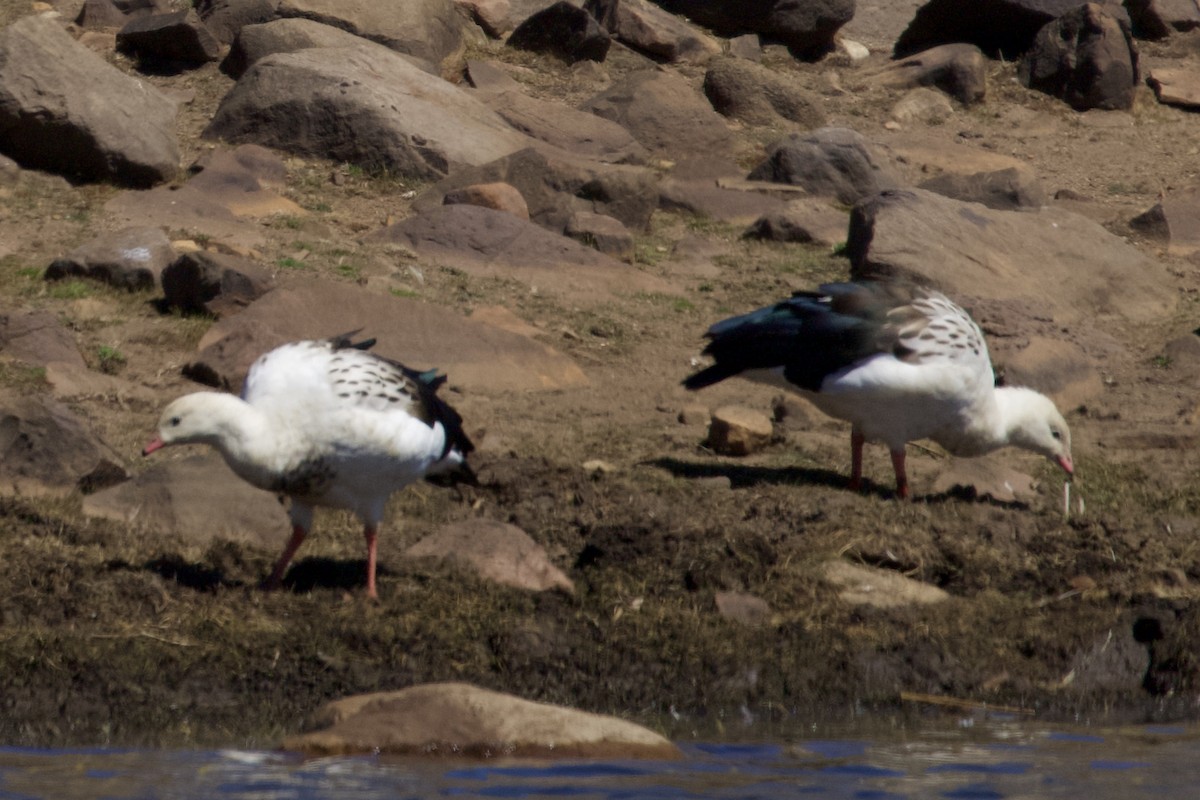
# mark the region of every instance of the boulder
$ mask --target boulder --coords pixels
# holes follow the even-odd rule
[[[385,45],[373,43],[343,29],[311,20],[297,17],[277,19],[262,23],[245,25],[240,29],[220,67],[222,72],[236,79],[241,77],[251,65],[265,57],[277,53],[287,53],[315,47],[368,47],[375,46],[387,49]],[[432,63],[408,54],[399,54],[422,71],[437,74],[437,69]]]
[[[380,295],[347,284],[297,280],[268,293],[236,315],[221,319],[202,337],[192,371],[207,378],[206,383],[239,392],[246,371],[257,356],[287,341],[327,337],[360,327],[363,335],[378,339],[372,351],[420,369],[435,367],[449,376],[449,387],[482,394],[563,389],[587,385],[588,379],[571,359],[534,339],[460,316],[454,311],[408,298]]]
[[[1127,19],[1112,15],[1097,3],[1085,3],[1044,26],[1038,33],[1031,48],[1018,64],[1018,76],[1024,86],[1061,98],[1077,111],[1093,109],[1115,110],[1132,108],[1138,77],[1137,57]]]
[[[977,498],[989,497],[1001,503],[1028,502],[1037,496],[1037,482],[1029,474],[1002,464],[992,458],[959,458],[951,457],[939,463],[938,471],[932,485],[932,493],[941,494],[967,489]]]
[[[1074,342],[1035,336],[1017,353],[994,361],[1006,385],[1025,386],[1035,389],[1051,397],[1059,408],[1068,410],[1077,408],[1095,400],[1105,392],[1104,381],[1093,361]]]
[[[833,50],[836,34],[855,14],[856,0],[811,0],[804,2],[789,0],[764,0],[760,2],[746,2],[742,0],[658,0],[658,4],[669,11],[712,29],[721,36],[734,36],[747,33],[757,33],[766,39],[784,43],[798,57],[809,60],[817,59]]]
[[[549,558],[544,549],[518,527],[498,521],[476,519],[448,524],[405,550],[406,558],[417,560],[428,559],[449,562],[476,573],[480,578],[504,585],[535,592],[557,590],[574,594],[574,584]]]
[[[120,457],[66,406],[48,397],[35,394],[18,394],[14,389],[0,389],[0,495],[62,496],[123,480],[125,476]]]
[[[242,28],[248,25],[264,23],[277,18],[277,9],[281,0],[196,0],[195,8],[208,29],[224,46],[233,42]]]
[[[526,221],[530,220],[528,206],[520,192],[510,184],[502,182],[493,182],[482,184],[472,184],[446,193],[443,198],[443,204],[449,205],[458,204],[469,204],[504,212]]]
[[[1041,182],[1029,167],[1022,163],[1011,167],[965,174],[947,172],[920,183],[918,187],[958,200],[980,203],[990,208],[1004,210],[1037,209],[1045,205],[1048,198]]]
[[[1194,0],[1125,0],[1124,5],[1130,17],[1133,35],[1139,39],[1157,40],[1167,38],[1174,32],[1184,32],[1194,30],[1200,26],[1200,8]]]
[[[1032,46],[1035,37],[1044,26],[1081,5],[1079,0],[973,0],[967,4],[959,0],[928,0],[918,10],[906,28],[896,40],[893,49],[893,57],[902,59],[939,45],[963,43],[976,45],[989,57],[1015,61]],[[1120,10],[1121,4],[1116,0],[1108,2],[1109,9]]]
[[[869,81],[877,85],[900,88],[935,87],[966,106],[982,102],[986,96],[988,63],[981,50],[973,44],[957,43],[937,46],[892,62],[869,76]]]
[[[71,331],[59,321],[57,315],[47,311],[13,311],[0,311],[0,355],[7,359],[13,359],[30,365],[43,367],[53,361],[83,368],[85,363]]]
[[[1200,186],[1190,186],[1167,192],[1152,208],[1130,220],[1130,226],[1144,236],[1165,245],[1169,254],[1180,257],[1190,257],[1200,252]]]
[[[84,498],[82,511],[87,515],[133,525],[156,534],[177,536],[192,544],[203,545],[218,539],[242,541],[274,552],[286,541],[291,529],[285,508],[274,494],[253,487],[235,475],[215,451],[206,449],[180,458],[155,458],[147,468],[125,483],[99,491]]]
[[[767,157],[749,173],[749,180],[769,181],[800,186],[813,195],[835,197],[842,203],[851,204],[899,184],[890,169],[865,138],[855,131],[846,128],[828,127],[804,134],[792,133],[768,147]]]
[[[715,112],[707,100],[679,75],[665,71],[645,70],[632,73],[582,104],[582,109],[619,124],[627,130],[644,146],[660,157],[676,159],[702,154],[723,153],[732,150],[733,137],[723,117]]]
[[[664,210],[691,214],[701,217],[741,225],[746,225],[763,216],[779,212],[784,206],[786,201],[776,189],[776,185],[753,181],[697,179],[686,180],[667,178],[659,184],[659,207]],[[803,194],[802,190],[795,189],[789,194]]]
[[[473,22],[478,25],[491,38],[498,39],[513,28],[510,0],[454,0],[457,7],[466,13]]]
[[[466,47],[471,38],[467,21],[452,0],[407,0],[398,3],[350,2],[343,0],[279,0],[277,16],[308,19],[347,31],[364,39],[381,44],[393,51],[415,57],[436,66],[442,77],[450,79],[460,74]]]
[[[511,126],[531,138],[545,143],[564,153],[608,163],[643,164],[650,159],[649,151],[622,125],[588,112],[575,109],[556,101],[533,98],[518,90],[480,92],[480,99]]]
[[[586,60],[599,62],[605,60],[611,43],[611,37],[586,10],[563,0],[554,3],[529,17],[515,28],[507,41],[507,45],[518,49],[552,54],[570,63]]]
[[[634,253],[634,237],[620,221],[608,216],[584,211],[580,211],[571,217],[564,231],[564,235],[609,256],[624,260],[631,259]]]
[[[70,37],[53,18],[27,15],[0,31],[0,150],[25,167],[46,170],[75,180],[112,182],[133,187],[146,187],[173,178],[179,169],[180,151],[175,132],[176,104],[147,82],[124,74]]]
[[[126,228],[101,236],[75,249],[65,256],[54,260],[45,271],[44,276],[47,280],[59,280],[69,277],[85,277],[132,291],[156,288],[163,269],[175,259],[176,254],[169,239],[160,227],[143,227]]]
[[[161,282],[166,307],[188,312],[202,312],[218,317],[237,312],[270,290],[274,282],[267,270],[250,260],[237,256],[206,251],[182,254],[162,271]]]
[[[817,99],[794,81],[784,77],[777,72],[747,60],[733,57],[723,57],[711,62],[705,74],[703,87],[706,96],[716,111],[723,115],[754,125],[767,125],[778,124],[784,121],[794,123],[805,129],[817,128],[824,124],[824,114]]]
[[[119,51],[137,56],[144,64],[163,65],[197,65],[216,60],[220,57],[221,45],[208,30],[193,8],[180,11],[138,17],[125,24],[116,35],[116,46]]]
[[[552,233],[507,213],[472,205],[445,205],[397,223],[367,237],[367,241],[399,244],[414,251],[424,258],[455,267],[476,276],[517,280],[540,292],[547,291],[569,297],[575,302],[589,304],[605,302],[616,292],[639,291],[677,293],[677,289],[664,281],[562,235]]]
[[[702,64],[722,52],[719,42],[678,16],[670,14],[647,0],[586,0],[584,7],[614,38],[632,49],[657,59],[674,63]]]
[[[1161,319],[1174,311],[1176,297],[1162,267],[1096,223],[1056,207],[1020,212],[993,210],[979,204],[959,202],[918,188],[884,192],[857,204],[851,212],[847,248],[853,278],[900,277],[932,285],[953,295],[1026,300],[1042,306],[1062,322],[1089,320],[1098,314],[1145,322]]]
[[[848,223],[848,214],[828,201],[817,198],[803,198],[790,201],[782,208],[759,217],[745,232],[743,236],[771,241],[807,243],[811,242],[830,247],[845,242]]]
[[[410,179],[436,179],[459,167],[486,163],[527,146],[529,140],[511,128],[466,91],[422,71],[401,56],[379,47],[316,48],[268,56],[253,64],[222,101],[203,136],[235,142],[250,142],[294,153],[325,158],[392,173]]]
[[[320,709],[308,725],[310,732],[287,738],[281,746],[313,756],[358,753],[368,754],[487,757],[598,758],[609,760],[628,758],[670,759],[682,757],[680,751],[664,737],[640,726],[619,719],[526,700],[460,683],[418,685],[398,691],[353,696],[332,702]]]

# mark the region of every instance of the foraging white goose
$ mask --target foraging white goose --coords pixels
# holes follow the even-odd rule
[[[798,292],[788,300],[714,324],[705,335],[710,341],[704,351],[716,362],[683,381],[687,389],[699,389],[736,375],[775,384],[800,393],[829,415],[852,423],[851,488],[861,485],[863,442],[882,441],[890,448],[899,496],[908,497],[909,489],[905,466],[905,444],[927,437],[955,455],[976,456],[1010,445],[1041,454],[1073,475],[1069,428],[1051,399],[1029,388],[997,386],[981,329],[963,309],[938,292],[902,284],[864,282],[822,285],[817,292]]]
[[[260,356],[249,370],[241,396],[217,392],[198,392],[176,399],[162,412],[157,437],[143,449],[143,456],[169,445],[200,443],[215,447],[235,473],[256,487],[289,496],[293,535],[263,586],[277,589],[291,560],[311,528],[315,505],[348,509],[363,521],[367,550],[367,596],[376,598],[376,560],[378,529],[390,494],[428,475],[456,473],[473,480],[464,458],[474,448],[463,431],[459,414],[435,394],[445,379],[432,372],[421,373],[366,351],[375,341],[352,343],[348,334],[326,340],[289,343]]]

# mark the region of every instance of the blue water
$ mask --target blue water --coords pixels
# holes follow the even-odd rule
[[[233,750],[177,751],[97,749],[51,750],[0,747],[0,800],[147,799],[343,800],[411,798],[578,798],[585,800],[724,798],[776,800],[800,798],[989,800],[993,798],[1065,798],[1095,800],[1128,800],[1132,798],[1189,798],[1200,796],[1200,727],[1131,727],[1107,730],[1036,727],[1023,721],[956,724],[877,732],[870,738],[845,738],[814,729],[811,737],[761,743],[680,743],[686,758],[676,761],[472,761],[346,757],[306,760],[289,753]]]

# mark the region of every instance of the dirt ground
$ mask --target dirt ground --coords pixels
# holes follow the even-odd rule
[[[522,395],[448,393],[480,447],[474,461],[483,485],[462,495],[423,484],[394,498],[381,541],[380,604],[362,598],[362,538],[353,519],[326,512],[301,552],[288,589],[268,595],[255,588],[277,553],[230,543],[201,547],[82,517],[79,498],[0,498],[0,743],[27,745],[272,746],[324,701],[344,695],[450,679],[649,722],[672,736],[760,736],[792,719],[842,717],[872,710],[938,711],[909,701],[910,693],[1017,708],[1052,719],[1105,722],[1196,718],[1200,673],[1200,492],[1194,364],[1165,356],[1164,344],[1200,326],[1197,265],[1130,238],[1169,267],[1181,296],[1178,314],[1151,326],[1103,330],[1124,348],[1102,365],[1106,394],[1085,408],[1069,409],[1082,507],[1063,520],[1059,477],[1034,457],[1008,452],[989,457],[1030,471],[1042,481],[1034,501],[1009,504],[928,490],[937,453],[911,450],[916,502],[895,501],[885,452],[869,447],[867,492],[848,492],[849,438],[845,425],[817,417],[785,420],[776,444],[749,459],[720,458],[703,449],[704,423],[678,421],[684,407],[734,402],[770,410],[775,392],[733,380],[694,396],[680,389],[710,323],[848,272],[845,259],[818,248],[742,241],[739,227],[662,213],[638,240],[638,267],[673,282],[680,295],[636,294],[582,309],[509,281],[475,279],[425,263],[419,298],[461,310],[502,303],[541,331],[542,340],[575,358],[592,380],[588,389]],[[798,65],[772,50],[767,61],[822,94],[830,123],[847,125],[885,146],[891,136],[970,144],[1026,160],[1052,193],[1065,188],[1087,200],[1077,205],[1120,235],[1131,236],[1127,219],[1195,181],[1200,125],[1192,114],[1158,105],[1144,86],[1133,111],[1083,114],[1018,85],[1013,64],[993,64],[988,101],[939,125],[891,131],[883,124],[899,93],[868,87],[840,56]],[[135,468],[162,404],[193,388],[178,371],[210,321],[158,314],[152,293],[130,295],[87,283],[67,289],[40,279],[50,260],[105,230],[103,204],[119,190],[30,176],[3,196],[0,235],[12,251],[0,261],[0,306],[51,309],[74,331],[81,350],[97,367],[101,346],[120,350],[119,378],[154,390],[163,403],[97,399],[74,405]],[[302,241],[316,243],[311,267],[331,280],[354,280],[388,267],[384,256],[357,242],[364,227],[405,212],[407,186],[327,163],[290,157],[287,196],[314,213],[267,224],[266,263],[275,263]],[[399,552],[446,521],[478,516],[511,522],[528,532],[576,582],[576,594],[529,595],[446,569],[409,564]],[[820,577],[821,564],[838,557],[893,569],[949,591],[949,603],[889,610],[850,606]],[[213,67],[147,81],[196,93],[178,121],[187,163],[207,147],[197,136],[231,82]],[[747,592],[768,601],[774,616],[757,627],[718,615],[713,597],[721,591]],[[583,93],[577,72],[540,61],[530,90],[561,98]],[[1200,58],[1200,37],[1141,45],[1144,61]],[[0,359],[0,385],[47,392],[36,370]],[[742,128],[746,161],[782,131]],[[907,20],[912,2],[860,9]],[[884,39],[888,25],[861,23],[862,39]],[[615,468],[597,475],[582,466],[594,458]],[[333,253],[352,252],[353,276]],[[0,24],[18,12],[5,2]]]

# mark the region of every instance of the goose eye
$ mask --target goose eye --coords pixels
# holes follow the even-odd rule
[[[169,425],[173,427],[179,426],[181,423],[181,418],[177,416],[173,416],[169,421]]]
[[[1052,437],[1056,440],[1062,440],[1062,435],[1060,431],[1055,428],[1052,432]]]

